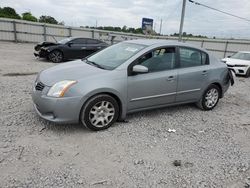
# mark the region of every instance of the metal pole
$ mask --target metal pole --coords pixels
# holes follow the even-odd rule
[[[224,54],[224,59],[226,57],[228,45],[229,42],[227,41],[225,45]]]
[[[44,36],[44,41],[47,41],[46,30],[46,23],[45,25],[44,23],[43,28],[44,34],[43,32]]]
[[[182,9],[181,19],[179,33],[179,39],[177,40],[181,41],[182,39],[183,26],[184,22],[185,10],[186,4],[186,0],[183,0]]]
[[[70,37],[72,37],[72,28],[70,27],[68,28],[69,36]]]
[[[160,31],[159,32],[161,36],[162,24],[162,20],[161,18],[160,27]]]
[[[14,41],[17,42],[17,34],[16,23],[17,22],[13,21],[13,25],[14,35]]]

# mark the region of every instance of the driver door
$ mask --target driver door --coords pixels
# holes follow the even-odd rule
[[[177,76],[177,71],[175,68],[176,51],[175,47],[167,47],[154,50],[142,56],[129,66],[128,72],[129,70],[128,79],[128,111],[133,111],[138,109],[147,108],[174,103],[176,98]],[[142,65],[148,68],[148,72],[139,74],[133,73],[132,70],[134,65]]]

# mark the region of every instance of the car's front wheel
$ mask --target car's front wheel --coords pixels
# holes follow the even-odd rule
[[[54,50],[50,52],[48,56],[48,59],[54,63],[59,63],[63,61],[63,53],[61,51],[57,50]]]
[[[216,85],[213,84],[211,85],[207,88],[199,102],[198,101],[197,106],[204,110],[212,110],[217,104],[219,100],[220,96],[220,88]]]
[[[110,127],[118,118],[119,114],[119,107],[116,100],[112,97],[110,95],[102,94],[93,97],[87,101],[87,102],[83,107],[81,113],[80,120],[84,126],[85,125],[88,128],[95,131],[106,129]]]

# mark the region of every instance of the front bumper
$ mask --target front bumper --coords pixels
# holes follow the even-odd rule
[[[233,71],[236,75],[246,75],[247,71],[249,67],[237,67],[228,65],[228,68]]]
[[[37,91],[34,87],[32,94],[32,98],[34,105],[34,107],[38,115],[44,119],[45,119],[52,122],[59,123],[78,123],[79,121],[79,117],[81,108],[80,103],[81,97],[70,97],[60,98],[48,97],[46,94],[49,88],[50,87],[45,87],[43,91]]]
[[[44,50],[39,50],[41,51],[35,51],[34,54],[35,57],[46,58],[48,56],[48,52]]]

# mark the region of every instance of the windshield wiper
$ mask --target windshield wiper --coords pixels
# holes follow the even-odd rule
[[[84,61],[88,64],[92,65],[101,69],[106,69],[104,67],[92,61],[90,61],[86,58],[83,58],[82,61]]]

